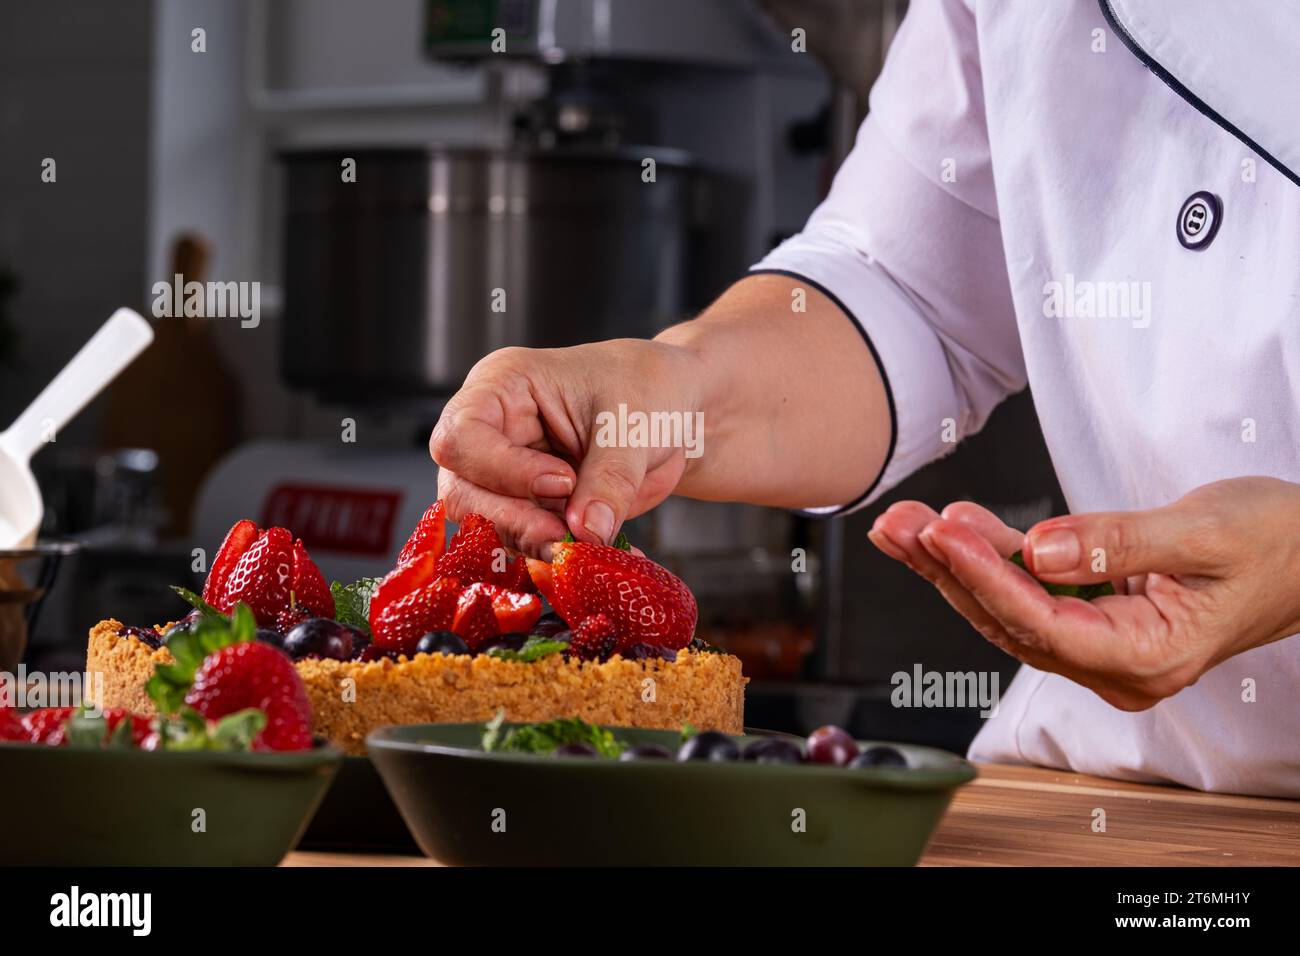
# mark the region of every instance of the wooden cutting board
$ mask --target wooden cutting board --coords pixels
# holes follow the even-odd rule
[[[1134,784],[1040,768],[981,765],[979,778],[959,792],[922,860],[922,865],[983,866],[1121,866],[1300,865],[1300,801],[1213,794],[1179,788]],[[1094,832],[1093,822],[1097,810],[1104,811],[1105,832]]]
[[[1300,801],[1210,794],[1178,788],[1133,784],[1038,768],[980,765],[980,778],[960,790],[920,864],[931,866],[1055,866],[1300,865]],[[438,864],[420,857],[337,853],[294,852],[283,861],[285,866],[417,866]],[[1104,811],[1105,832],[1093,832],[1096,810]]]

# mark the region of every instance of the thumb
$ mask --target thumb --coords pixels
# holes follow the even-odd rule
[[[646,448],[603,447],[594,443],[579,465],[577,485],[566,506],[566,520],[576,538],[602,544],[610,544],[636,501],[647,472],[648,460]]]
[[[1090,513],[1053,518],[1035,525],[1026,534],[1022,550],[1026,566],[1035,576],[1054,583],[1092,583],[1150,573],[1175,574],[1197,574],[1211,570],[1213,566],[1201,534],[1205,526],[1192,511],[1177,504],[1147,511]]]

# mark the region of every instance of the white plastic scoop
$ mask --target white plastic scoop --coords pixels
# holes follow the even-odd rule
[[[143,351],[153,339],[152,327],[137,312],[120,307],[6,431],[0,433],[0,549],[27,547],[34,543],[43,515],[43,501],[29,466],[31,457],[45,445],[57,438],[58,431]]]

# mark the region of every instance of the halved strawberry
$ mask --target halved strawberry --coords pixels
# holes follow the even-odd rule
[[[612,547],[580,542],[564,542],[557,545],[551,569],[552,580],[546,593],[557,613],[572,626],[577,626],[591,615],[604,614],[612,621],[619,634],[619,649],[640,643],[675,649],[685,647],[693,636],[698,615],[695,599],[683,581],[649,559]]]
[[[530,576],[525,558],[519,554],[508,563],[506,572],[501,576],[497,583],[508,590],[524,593],[536,592],[536,588]]]
[[[517,573],[512,567],[507,553],[492,522],[480,514],[468,514],[462,521],[458,530],[449,543],[445,552],[438,560],[437,577],[454,576],[465,584],[485,582],[501,585],[514,581]]]
[[[526,570],[535,589],[555,608],[555,602],[553,596],[553,566],[548,562],[530,558],[526,560]]]
[[[419,556],[431,554],[435,560],[442,555],[446,546],[446,520],[443,500],[439,499],[427,509],[401,551],[397,562],[399,566]]]
[[[437,559],[431,554],[426,554],[391,571],[380,581],[372,595],[369,607],[369,619],[372,631],[376,629],[377,622],[387,606],[395,601],[423,588],[435,579]]]
[[[292,579],[293,605],[304,608],[319,617],[333,618],[335,611],[335,603],[330,589],[318,567],[308,554],[300,538],[294,542],[292,557]]]
[[[428,632],[451,630],[461,588],[460,582],[453,578],[440,578],[387,602],[377,614],[372,610],[370,620],[375,647],[391,648],[401,653],[414,655],[416,642]]]
[[[260,626],[273,627],[280,611],[289,606],[289,593],[293,580],[293,538],[288,530],[281,528],[272,528],[263,532],[252,546],[242,555],[229,576],[223,593],[218,595],[214,607],[226,614],[241,601],[250,606]]]
[[[534,594],[503,589],[493,597],[492,607],[499,631],[503,634],[529,634],[541,615],[542,605],[540,598]]]
[[[220,607],[219,603],[224,595],[226,585],[232,571],[240,559],[259,537],[260,530],[256,524],[248,519],[242,519],[232,526],[212,562],[202,592],[203,600],[214,606]]]
[[[489,639],[501,633],[493,611],[493,599],[497,586],[478,581],[466,588],[461,594],[457,603],[451,629],[466,642],[472,653]]]
[[[458,600],[451,630],[463,639],[471,650],[476,650],[490,638],[507,633],[528,633],[541,615],[541,600],[535,595],[509,591],[487,582],[479,582],[466,587]]]

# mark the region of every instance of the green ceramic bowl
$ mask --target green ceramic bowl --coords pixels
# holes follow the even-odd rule
[[[913,865],[919,858],[957,788],[975,777],[974,766],[957,756],[932,748],[892,744],[908,758],[909,767],[854,770],[821,766],[652,761],[624,762],[591,758],[485,753],[479,748],[482,724],[401,726],[379,729],[368,737],[369,754],[422,850],[435,860],[451,865]],[[655,743],[675,749],[677,732],[611,727],[627,743]]]
[[[0,818],[5,824],[5,836],[0,841],[0,866],[101,866],[276,865],[294,846],[329,785],[341,759],[340,752],[329,746],[289,753],[173,752],[78,748],[0,743]]]

